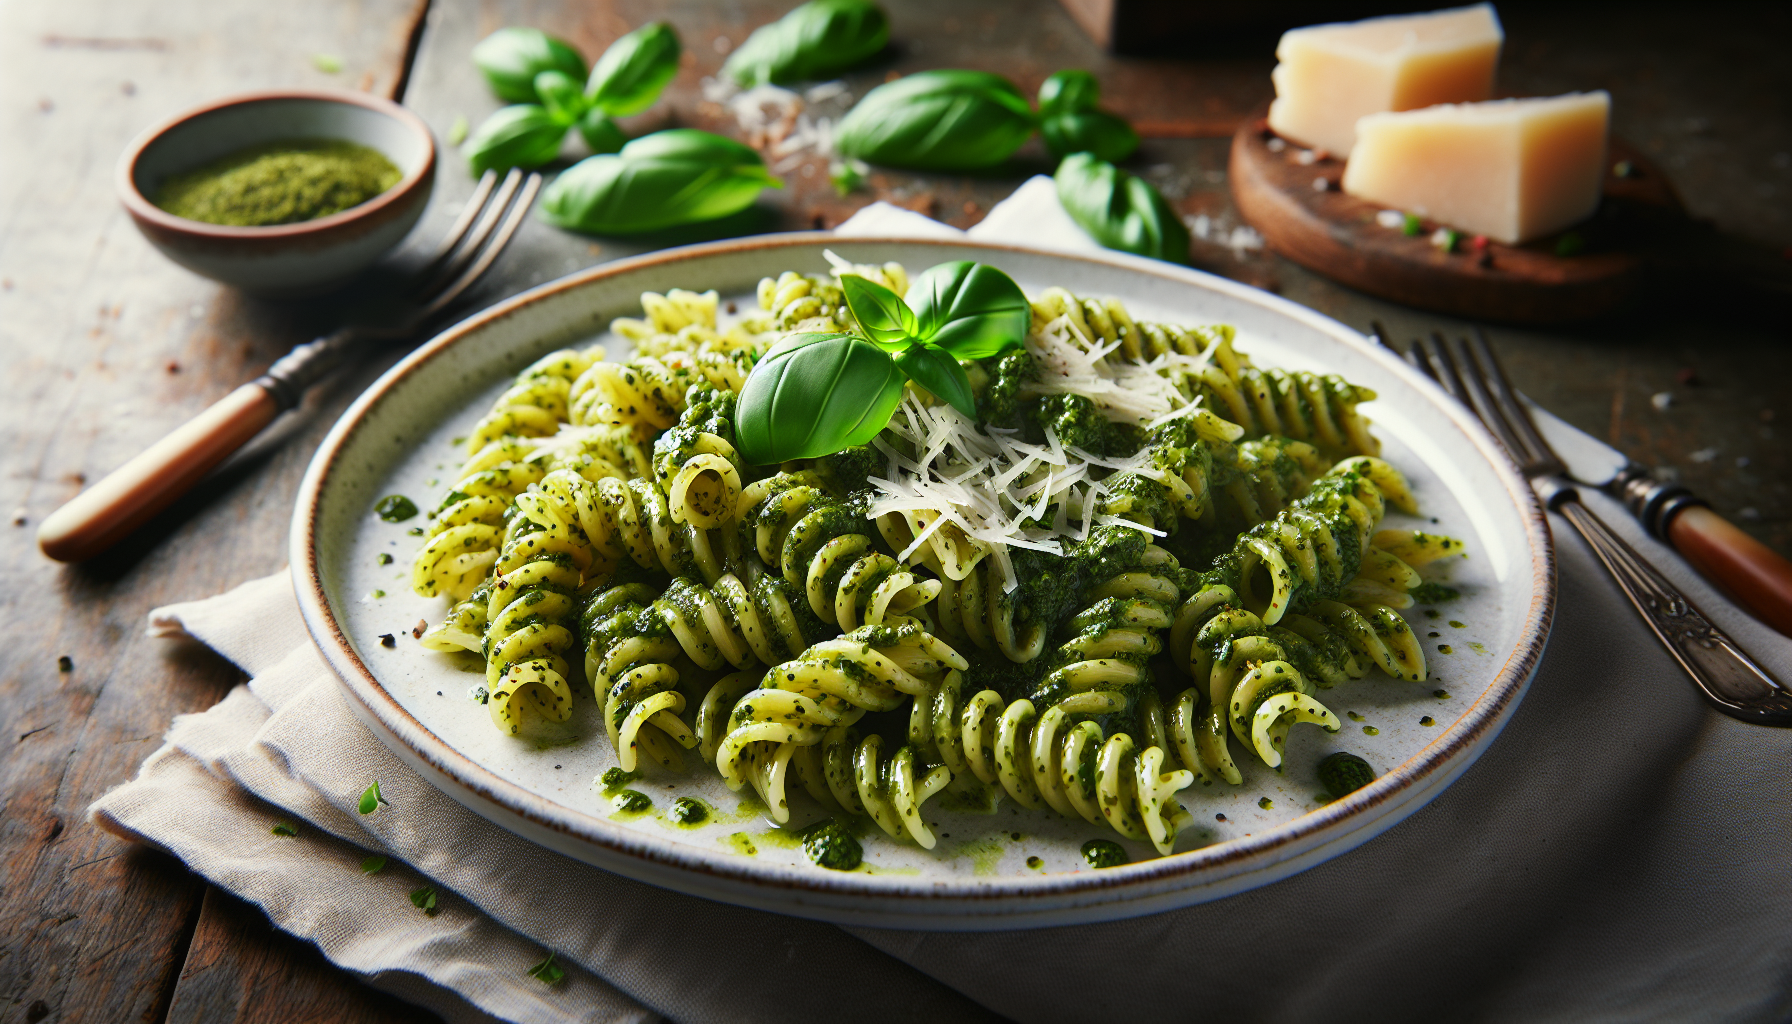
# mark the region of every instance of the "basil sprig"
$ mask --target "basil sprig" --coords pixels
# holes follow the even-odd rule
[[[838,124],[836,146],[840,155],[890,166],[926,170],[958,171],[985,168],[1005,161],[1029,139],[1035,127],[1034,115],[1025,98],[1012,83],[998,75],[968,70],[937,70],[914,73],[869,91]]]
[[[535,168],[556,158],[567,130],[575,126],[591,149],[598,154],[616,153],[628,140],[612,119],[638,113],[650,106],[676,73],[682,49],[675,31],[666,23],[653,23],[622,36],[605,51],[587,77],[583,58],[567,44],[535,29],[515,27],[499,30],[474,47],[474,60],[498,97],[514,103],[496,112],[470,136],[464,150],[474,174],[517,167]]]
[[[1187,228],[1170,204],[1147,182],[1087,152],[1078,152],[1062,160],[1054,176],[1057,194],[1063,208],[1097,242],[1106,247],[1177,263],[1188,263],[1189,239]]]
[[[1099,83],[1091,73],[1081,70],[1064,70],[1051,75],[1041,86],[1038,96],[1041,135],[1053,154],[1061,158],[1077,152],[1090,152],[1104,161],[1119,162],[1131,156],[1139,146],[1139,137],[1127,121],[1098,108],[1100,93]]]
[[[793,9],[779,20],[757,28],[723,65],[721,74],[745,88],[760,84],[816,80],[831,77],[882,51],[889,40],[889,21],[882,8],[868,0],[812,0]]]
[[[753,368],[737,403],[736,438],[740,452],[749,462],[762,465],[826,455],[870,440],[886,426],[901,397],[905,376],[969,418],[975,419],[975,398],[961,359],[985,358],[1023,340],[1030,324],[1030,308],[1019,286],[1001,270],[963,260],[931,267],[910,284],[915,307],[886,287],[859,275],[844,274],[839,278],[850,316],[861,333],[797,334],[779,343]]]
[[[616,154],[588,157],[564,171],[542,192],[541,218],[559,227],[599,234],[629,234],[706,221],[733,214],[751,204],[764,187],[781,187],[781,182],[770,174],[757,151],[736,141],[696,129],[667,129],[631,141]]]
[[[471,57],[497,97],[511,103],[536,103],[535,78],[544,71],[558,71],[580,82],[586,78],[585,60],[570,45],[537,29],[524,27],[509,27],[496,31],[474,47]]]

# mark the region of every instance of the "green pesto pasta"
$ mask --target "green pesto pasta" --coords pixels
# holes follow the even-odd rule
[[[715,772],[735,791],[752,791],[780,824],[817,812],[863,817],[894,841],[937,847],[925,808],[947,790],[1094,824],[1170,855],[1193,819],[1183,800],[1283,762],[1294,725],[1340,728],[1322,693],[1378,671],[1400,682],[1426,679],[1425,655],[1401,613],[1427,592],[1418,570],[1461,549],[1460,541],[1422,531],[1380,528],[1388,508],[1416,514],[1416,499],[1357,411],[1375,393],[1331,375],[1253,366],[1226,325],[1187,327],[1135,320],[1121,303],[1050,287],[1031,299],[1031,331],[1022,347],[962,363],[977,406],[975,421],[912,385],[887,428],[867,446],[781,465],[753,466],[735,449],[736,398],[761,357],[792,331],[859,332],[839,280],[854,273],[903,295],[910,276],[900,264],[850,265],[834,257],[834,272],[767,275],[743,315],[711,290],[643,294],[641,316],[611,323],[633,351],[609,360],[599,346],[554,351],[522,371],[468,436],[467,461],[437,508],[411,573],[416,592],[448,601],[424,646],[485,657],[488,714],[504,735],[525,735],[532,720],[566,721],[578,700],[593,700],[622,771]]]

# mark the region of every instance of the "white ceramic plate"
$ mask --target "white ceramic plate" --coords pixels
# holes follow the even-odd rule
[[[1119,918],[1210,900],[1275,881],[1361,844],[1434,798],[1485,750],[1513,711],[1540,661],[1553,612],[1554,568],[1543,515],[1532,493],[1477,422],[1411,368],[1335,321],[1266,293],[1202,273],[1118,254],[1092,258],[970,243],[852,239],[791,233],[673,250],[594,268],[525,293],[449,329],[391,370],[346,413],[316,455],[301,490],[291,541],[295,584],[308,626],[369,728],[401,758],[470,809],[549,848],[630,877],[709,898],[839,922],[913,928],[1000,929]],[[415,597],[406,584],[420,520],[388,525],[371,512],[379,497],[397,493],[433,508],[461,463],[461,439],[517,371],[548,350],[606,339],[615,358],[624,350],[604,328],[617,315],[638,315],[641,292],[714,288],[749,305],[758,278],[787,269],[825,272],[824,247],[856,262],[900,261],[915,271],[951,259],[981,260],[1010,272],[1030,293],[1057,283],[1081,294],[1119,296],[1140,319],[1234,324],[1240,345],[1259,365],[1335,371],[1381,395],[1365,407],[1391,461],[1409,476],[1432,528],[1464,539],[1470,552],[1442,577],[1465,593],[1433,619],[1412,612],[1435,678],[1418,685],[1375,676],[1326,691],[1321,699],[1346,719],[1344,732],[1294,729],[1283,773],[1245,759],[1245,785],[1183,791],[1194,820],[1170,857],[1130,843],[1131,865],[1094,871],[1079,856],[1084,840],[1115,837],[1109,830],[1004,803],[991,815],[927,810],[941,841],[933,852],[866,832],[864,869],[842,874],[810,865],[793,837],[742,807],[713,770],[697,763],[682,776],[650,774],[633,786],[655,799],[652,814],[619,816],[594,780],[615,763],[592,700],[584,699],[557,743],[501,735],[467,692],[484,679],[476,658],[430,654],[408,634],[418,619],[438,620],[446,602]],[[1334,749],[1357,752],[1380,773],[1375,782],[1339,801],[1322,801],[1314,765]],[[676,796],[698,796],[717,810],[710,821],[694,829],[673,825],[662,813]],[[1394,513],[1387,525],[1418,524]]]

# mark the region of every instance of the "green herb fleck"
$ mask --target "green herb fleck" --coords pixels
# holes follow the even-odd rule
[[[1465,623],[1455,620],[1449,620],[1448,624],[1452,627],[1457,628],[1465,628]]]
[[[640,772],[629,772],[617,767],[612,767],[603,773],[600,780],[602,786],[608,789],[616,789],[640,778]]]
[[[1379,735],[1379,729],[1373,726],[1366,725],[1361,729],[1365,735],[1374,736]]]
[[[551,986],[556,984],[564,978],[565,971],[554,963],[556,954],[551,951],[543,961],[527,969],[526,973]]]
[[[407,530],[408,535],[418,537],[424,536],[425,532],[422,527],[414,527]]]
[[[1042,869],[1044,864],[1042,858],[1035,856],[1028,856],[1026,863],[1030,869],[1038,870]]]
[[[709,808],[700,800],[688,797],[680,797],[673,802],[669,815],[675,822],[685,825],[697,825],[709,818]]]
[[[1367,761],[1355,754],[1344,752],[1337,752],[1321,760],[1317,768],[1317,777],[1333,797],[1340,798],[1366,785],[1375,779],[1374,771]]]
[[[644,812],[652,807],[652,799],[645,794],[635,790],[624,789],[614,794],[613,805],[620,811],[626,813],[637,813]]]
[[[427,916],[434,916],[437,912],[437,895],[435,890],[431,887],[426,886],[410,892],[409,897],[414,906],[424,911]]]
[[[1258,802],[1259,807],[1266,810],[1274,808],[1273,800],[1267,797],[1262,797]]]
[[[1420,718],[1419,725],[1427,727],[1434,726],[1435,722],[1434,718],[1430,716],[1424,716]]]
[[[328,74],[336,74],[342,70],[343,65],[340,58],[330,54],[317,53],[312,55],[311,62],[318,71]]]
[[[74,665],[71,656],[64,655],[57,658],[58,672],[65,673],[69,673],[73,671]]]
[[[1432,582],[1425,582],[1409,591],[1409,595],[1416,604],[1437,604],[1456,599],[1460,596],[1460,592],[1453,588]],[[1436,617],[1435,613],[1429,613],[1431,617]]]
[[[390,495],[379,500],[374,507],[375,512],[384,522],[395,523],[404,521],[414,517],[419,511],[414,502],[401,495]]]
[[[483,684],[477,684],[469,688],[468,696],[471,700],[482,705],[488,703],[489,697],[489,692]]]
[[[387,865],[388,859],[385,855],[369,855],[361,861],[360,869],[363,874],[370,876],[378,873]]]
[[[391,564],[394,560],[392,555],[388,553],[382,552],[376,556],[376,564],[383,566]]]
[[[298,833],[297,829],[292,825],[283,821],[275,824],[271,829],[272,834],[287,837],[296,837]]]
[[[381,589],[375,589],[371,592],[371,596],[375,599],[380,599],[387,596],[385,591]]]
[[[458,146],[466,140],[470,127],[469,122],[465,115],[457,115],[446,133],[445,140],[450,146]]]
[[[382,795],[379,782],[375,780],[361,795],[358,808],[360,814],[365,816],[373,813],[382,805],[390,806],[389,802]]]
[[[1587,246],[1584,236],[1575,231],[1570,231],[1563,234],[1557,241],[1554,248],[1554,254],[1559,257],[1573,257],[1584,251]]]
[[[1404,214],[1402,225],[1402,233],[1406,236],[1413,237],[1419,235],[1422,231],[1422,220],[1417,214],[1409,212]]]
[[[1449,654],[1453,654],[1453,650],[1451,646],[1446,644],[1440,644],[1437,648],[1439,652],[1447,655]]]
[[[818,866],[832,870],[848,871],[856,869],[862,863],[863,849],[857,839],[838,821],[830,820],[809,829],[803,840],[803,849],[808,858]]]
[[[1116,843],[1106,839],[1094,839],[1082,844],[1081,851],[1083,858],[1091,867],[1099,869],[1119,866],[1129,863],[1130,859],[1125,850]]]

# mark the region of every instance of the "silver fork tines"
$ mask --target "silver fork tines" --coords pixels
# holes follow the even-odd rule
[[[1451,340],[1440,332],[1411,344],[1403,356],[1477,415],[1534,485],[1550,509],[1561,514],[1582,536],[1653,632],[1692,678],[1707,700],[1726,715],[1758,724],[1792,726],[1792,693],[1756,662],[1608,526],[1584,506],[1559,457],[1538,432],[1479,327],[1472,338]],[[1399,354],[1380,323],[1374,325],[1375,340]]]

